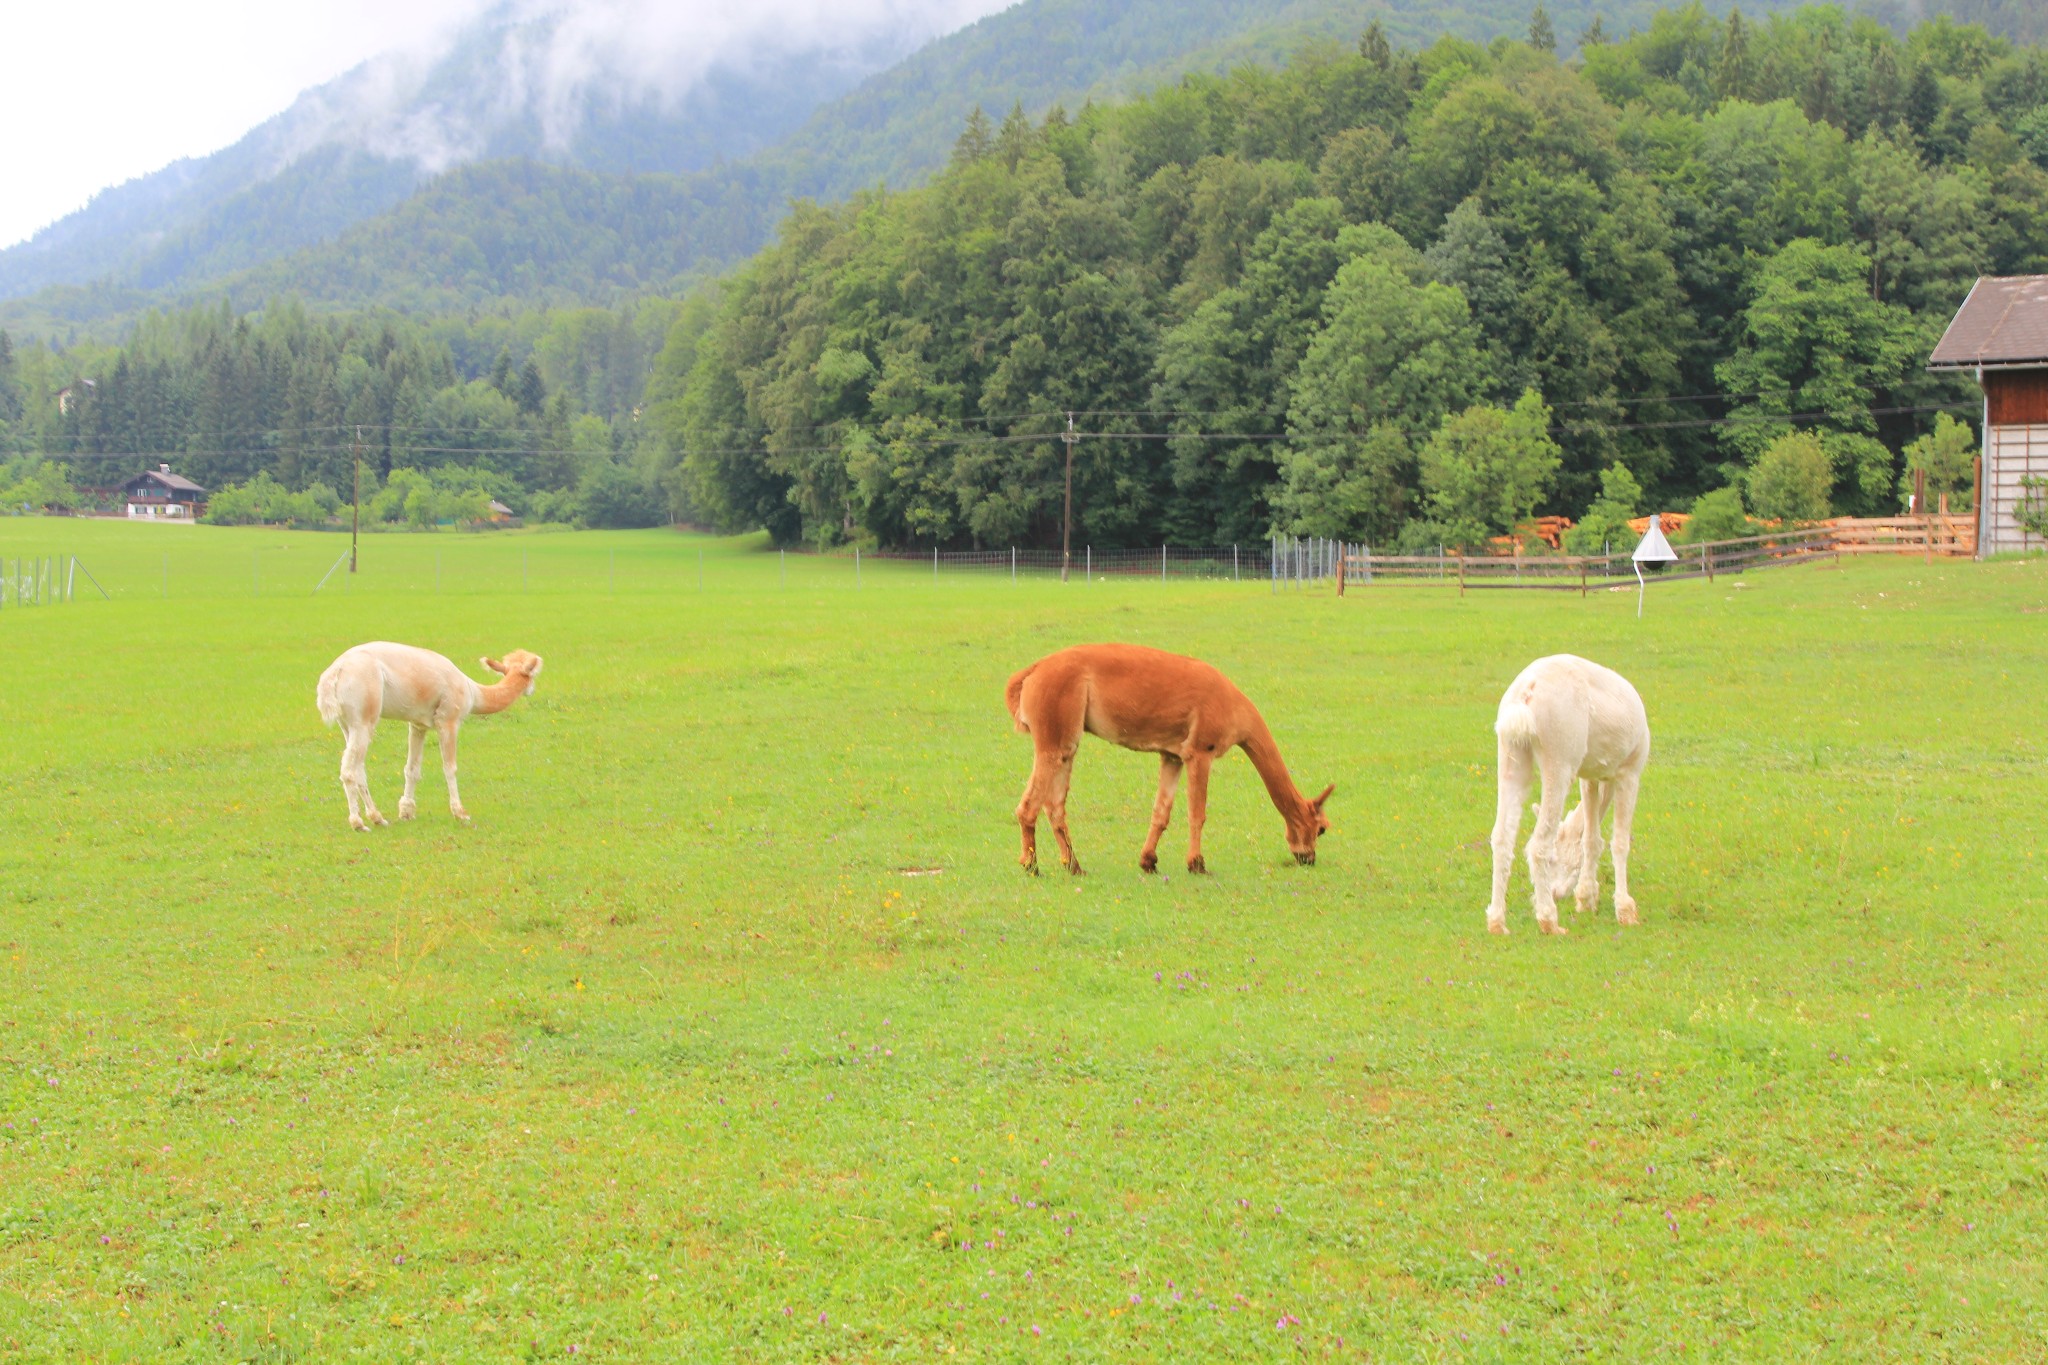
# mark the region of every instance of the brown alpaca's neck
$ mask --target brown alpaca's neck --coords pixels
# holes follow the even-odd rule
[[[1263,781],[1273,805],[1290,822],[1298,819],[1307,803],[1305,798],[1294,783],[1282,759],[1276,742],[1261,720],[1253,732],[1242,741],[1242,747]]]
[[[531,675],[514,673],[503,676],[498,682],[487,686],[479,685],[477,705],[473,708],[473,714],[491,714],[504,710],[526,694],[531,685]]]

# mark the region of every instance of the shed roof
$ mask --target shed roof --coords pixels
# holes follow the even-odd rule
[[[145,478],[154,480],[174,491],[205,494],[206,489],[192,481],[181,476],[161,470],[145,470],[129,480],[123,487],[128,487]]]
[[[1952,320],[1928,361],[1929,369],[1970,368],[1980,365],[2048,364],[2048,274],[1999,277],[1980,277]]]

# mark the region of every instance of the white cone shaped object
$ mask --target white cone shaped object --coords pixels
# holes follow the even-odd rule
[[[1632,555],[1632,562],[1639,581],[1638,615],[1640,619],[1646,583],[1642,576],[1641,564],[1645,562],[1659,563],[1676,561],[1677,557],[1661,527],[1660,514],[1652,514],[1645,533]]]

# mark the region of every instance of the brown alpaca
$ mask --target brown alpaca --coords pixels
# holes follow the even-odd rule
[[[1317,838],[1330,827],[1321,810],[1334,786],[1310,802],[1292,782],[1269,729],[1253,704],[1215,668],[1197,660],[1141,646],[1106,644],[1072,647],[1052,654],[1012,676],[1005,697],[1017,729],[1033,736],[1035,763],[1016,814],[1022,830],[1022,866],[1037,874],[1036,829],[1040,809],[1047,811],[1063,864],[1073,873],[1081,872],[1068,835],[1066,801],[1074,757],[1084,731],[1132,750],[1161,755],[1160,781],[1151,826],[1139,860],[1143,872],[1157,871],[1156,848],[1169,820],[1175,788],[1184,768],[1187,774],[1190,837],[1187,867],[1191,873],[1206,873],[1201,843],[1211,765],[1233,747],[1242,747],[1264,781],[1272,801],[1285,820],[1287,842],[1298,863],[1313,866]]]

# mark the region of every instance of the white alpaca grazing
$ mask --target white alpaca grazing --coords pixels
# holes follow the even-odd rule
[[[1562,935],[1555,899],[1571,890],[1580,913],[1597,907],[1602,816],[1612,807],[1616,921],[1627,926],[1638,923],[1636,905],[1628,889],[1627,862],[1640,779],[1651,749],[1645,708],[1633,685],[1612,670],[1573,655],[1553,655],[1531,662],[1505,691],[1497,716],[1498,804],[1491,840],[1493,856],[1492,896],[1486,912],[1489,932],[1506,934],[1506,895],[1523,808],[1532,779],[1540,772],[1543,794],[1527,850],[1538,931]],[[1582,797],[1568,820],[1560,820],[1572,780],[1578,779]]]
[[[504,676],[489,687],[474,682],[442,655],[408,645],[375,641],[348,649],[320,677],[315,695],[319,713],[326,725],[342,724],[345,741],[340,770],[352,828],[359,831],[388,823],[371,798],[367,775],[366,752],[381,717],[387,714],[410,723],[410,742],[398,817],[411,820],[417,813],[415,795],[428,728],[437,733],[452,815],[468,821],[457,790],[457,730],[467,715],[498,713],[532,692],[543,661],[539,656],[517,649],[501,662],[484,657],[483,666]]]

